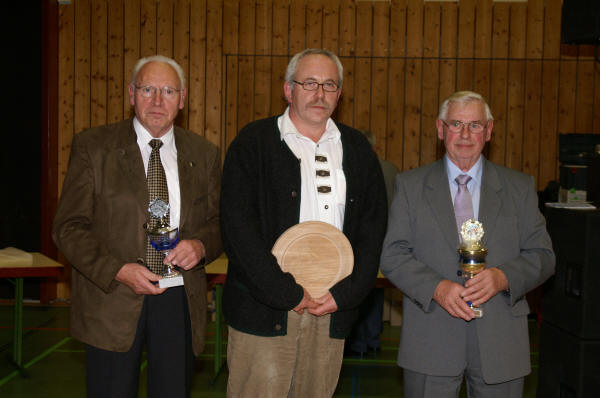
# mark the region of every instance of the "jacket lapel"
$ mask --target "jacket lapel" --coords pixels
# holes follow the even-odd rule
[[[446,239],[449,245],[453,248],[458,248],[459,240],[453,206],[451,202],[451,196],[449,187],[447,174],[445,168],[444,159],[442,158],[436,162],[430,173],[426,177],[424,183],[425,197],[435,217],[439,227]]]
[[[494,229],[501,206],[500,194],[499,194],[502,188],[497,172],[492,163],[484,159],[482,178],[482,183],[480,195],[479,220],[482,224],[485,232],[482,243],[485,245],[490,238],[491,233]]]
[[[120,166],[124,175],[129,181],[131,190],[134,197],[145,213],[147,213],[148,201],[148,192],[145,172],[139,147],[137,143],[137,138],[133,126],[133,121],[129,119],[128,123],[123,123],[118,127],[119,129],[117,148]]]

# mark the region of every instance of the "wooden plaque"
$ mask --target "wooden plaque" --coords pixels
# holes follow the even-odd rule
[[[309,221],[295,225],[284,232],[275,243],[272,252],[277,259],[283,271],[290,272],[299,284],[306,288],[310,295],[314,298],[322,297],[334,285],[352,272],[354,259],[351,245],[345,235],[335,227],[327,223],[316,221]]]

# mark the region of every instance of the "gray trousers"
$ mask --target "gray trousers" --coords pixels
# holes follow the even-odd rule
[[[456,376],[436,376],[424,374],[404,369],[404,398],[458,398],[463,378],[466,380],[467,394],[469,398],[522,398],[524,381],[523,377],[497,384],[488,384],[484,381],[481,369],[480,354],[475,324],[471,323],[467,328],[467,364],[462,373]]]

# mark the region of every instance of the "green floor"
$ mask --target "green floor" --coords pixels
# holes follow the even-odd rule
[[[24,311],[24,327],[23,362],[26,368],[26,375],[19,374],[11,364],[12,338],[12,305],[8,303],[0,303],[0,398],[32,398],[55,397],[66,398],[75,397],[80,398],[85,396],[85,372],[83,344],[70,338],[68,332],[68,306],[50,306],[26,305]],[[386,325],[382,337],[382,351],[362,359],[345,358],[335,397],[401,397],[402,372],[395,363],[400,328]],[[209,327],[205,353],[197,359],[192,397],[225,397],[227,373],[226,369],[217,377],[213,386],[213,357],[215,338],[213,322]],[[537,344],[539,332],[535,323],[531,323],[533,373],[526,378],[524,398],[534,398],[537,381]],[[140,397],[145,397],[145,372],[142,371]]]

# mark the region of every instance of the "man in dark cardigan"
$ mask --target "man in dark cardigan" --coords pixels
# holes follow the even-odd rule
[[[293,56],[286,71],[284,91],[289,106],[283,115],[253,122],[243,128],[229,148],[224,166],[221,196],[221,223],[224,246],[229,259],[228,275],[224,293],[224,314],[229,325],[228,364],[229,368],[228,397],[330,397],[335,391],[342,362],[344,341],[357,317],[359,305],[374,285],[382,242],[385,233],[387,208],[384,181],[377,157],[365,138],[357,130],[335,122],[330,118],[341,94],[343,70],[338,57],[326,50],[309,49]],[[271,251],[276,240],[287,229],[301,222],[314,220],[327,222],[342,230],[353,248],[354,266],[351,274],[337,283],[322,297],[313,297],[288,273],[282,271]]]

